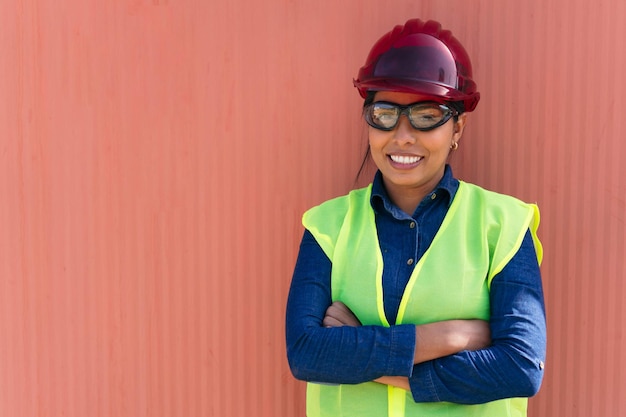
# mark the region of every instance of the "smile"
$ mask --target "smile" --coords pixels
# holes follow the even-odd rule
[[[424,158],[422,157],[415,156],[393,155],[389,155],[390,159],[394,162],[400,164],[414,164]]]

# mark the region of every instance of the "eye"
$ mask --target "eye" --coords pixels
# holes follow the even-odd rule
[[[376,112],[373,114],[373,118],[378,121],[389,121],[395,118],[395,114],[392,112],[386,111],[382,111],[384,112]]]
[[[420,125],[429,125],[434,124],[440,121],[445,115],[443,110],[439,106],[433,105],[427,105],[423,106],[414,106],[411,110],[410,115],[412,120],[416,123]]]
[[[384,127],[389,127],[393,126],[396,122],[398,117],[398,112],[397,108],[386,106],[377,105],[372,107],[371,112],[371,117],[374,122]]]

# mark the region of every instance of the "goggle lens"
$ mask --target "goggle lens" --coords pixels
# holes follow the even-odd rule
[[[393,103],[380,101],[372,103],[366,106],[364,110],[364,115],[365,119],[369,125],[379,130],[390,131],[396,127],[402,114],[407,116],[412,127],[421,131],[428,131],[440,126],[447,122],[451,117],[459,115],[457,111],[445,105],[433,102],[419,102],[403,106]]]

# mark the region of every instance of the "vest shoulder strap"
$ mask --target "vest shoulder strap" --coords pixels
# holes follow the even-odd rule
[[[326,201],[321,204],[306,211],[302,218],[302,225],[313,234],[321,248],[332,262],[338,236],[345,221],[350,208],[356,205],[361,206],[368,202],[371,194],[371,183],[369,186],[359,189],[351,191],[349,194]]]
[[[481,222],[484,226],[491,249],[497,252],[496,247],[501,249],[508,248],[512,250],[508,253],[492,253],[492,259],[498,261],[491,266],[490,279],[501,271],[514,255],[520,247],[527,230],[530,230],[539,264],[541,264],[543,253],[542,245],[538,238],[537,234],[540,218],[540,214],[537,205],[526,203],[514,197],[485,189],[479,186],[461,181],[461,186],[470,191],[472,215],[482,217]],[[500,244],[502,238],[513,238],[516,242],[509,242],[505,245]],[[501,233],[504,226],[513,231],[513,235]]]

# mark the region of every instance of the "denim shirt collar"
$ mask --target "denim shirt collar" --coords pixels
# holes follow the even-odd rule
[[[390,199],[385,188],[383,181],[382,173],[377,170],[372,185],[372,193],[370,201],[372,207],[376,213],[381,214],[385,212],[400,220],[405,219],[409,216],[396,206]],[[412,217],[417,218],[420,212],[429,204],[434,200],[433,195],[440,199],[445,197],[447,207],[449,207],[453,200],[459,185],[459,181],[454,177],[450,166],[446,163],[444,174],[439,183],[432,192],[425,196],[416,209]]]

